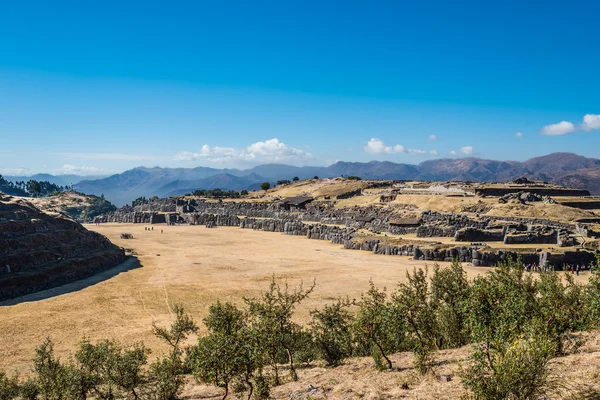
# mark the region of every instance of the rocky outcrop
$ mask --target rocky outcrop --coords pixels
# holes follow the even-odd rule
[[[44,213],[26,201],[0,196],[0,301],[56,286],[87,277],[123,262],[125,258],[123,250],[98,233],[89,231],[77,222],[62,216],[55,217]]]

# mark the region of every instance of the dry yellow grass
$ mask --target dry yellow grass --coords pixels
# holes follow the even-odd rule
[[[198,321],[206,315],[209,305],[217,299],[241,302],[243,296],[254,296],[265,290],[272,275],[296,285],[303,280],[307,285],[316,277],[317,287],[314,293],[298,311],[298,320],[306,320],[308,311],[340,296],[358,297],[368,286],[369,278],[377,285],[392,287],[405,278],[406,271],[427,263],[402,257],[380,256],[367,252],[345,250],[340,246],[326,242],[275,233],[229,228],[208,229],[198,226],[177,226],[155,225],[153,231],[144,231],[144,225],[105,224],[87,227],[107,235],[115,244],[136,250],[142,266],[81,290],[44,300],[0,307],[0,370],[5,369],[27,372],[36,346],[48,335],[55,340],[56,350],[61,357],[66,357],[84,337],[95,340],[111,337],[127,344],[142,340],[157,352],[165,350],[152,336],[150,330],[153,321],[166,325],[173,321],[169,306],[180,301]],[[118,237],[121,232],[132,232],[135,240],[123,240]],[[482,272],[486,269],[466,267],[470,277]]]
[[[218,298],[241,303],[244,296],[256,296],[266,288],[272,274],[295,285],[303,280],[307,285],[315,277],[318,284],[314,293],[298,311],[297,318],[300,322],[307,320],[308,311],[340,296],[358,297],[368,286],[369,278],[378,286],[394,287],[396,283],[405,279],[406,271],[426,263],[402,257],[380,256],[367,252],[345,250],[331,243],[275,233],[229,228],[208,229],[198,226],[175,226],[155,225],[153,231],[145,231],[143,225],[123,224],[106,224],[89,228],[103,233],[116,243],[137,252],[142,266],[81,290],[44,300],[0,307],[0,369],[27,374],[30,370],[34,349],[47,335],[53,339],[59,357],[66,358],[84,337],[93,341],[110,337],[125,343],[144,341],[157,355],[166,350],[150,333],[152,321],[167,326],[172,320],[170,304],[181,302],[198,322],[206,315],[209,305]],[[370,359],[353,359],[337,369],[314,367],[300,370],[300,381],[286,384],[273,390],[273,398],[284,399],[292,393],[305,392],[308,385],[314,385],[329,398],[338,399],[368,398],[447,399],[456,398],[464,392],[456,374],[458,362],[468,354],[468,348],[441,352],[438,356],[440,364],[433,375],[421,379],[411,368],[411,354],[394,354],[393,359],[400,371],[382,373],[376,372]],[[600,355],[597,337],[594,346],[587,346],[584,353],[558,359],[552,363],[572,379],[585,378],[589,384],[600,376]],[[220,389],[191,384],[186,390],[186,399],[221,397]],[[465,267],[470,278],[485,272],[485,268]],[[119,237],[120,232],[132,232],[135,239],[122,241]],[[435,375],[453,375],[452,382],[440,382]],[[408,390],[400,389],[403,383],[410,385]]]
[[[467,390],[463,387],[459,374],[460,365],[464,363],[470,353],[470,347],[466,346],[462,348],[437,352],[435,365],[433,371],[422,377],[413,369],[411,353],[401,353],[390,356],[395,368],[391,371],[380,372],[375,369],[371,358],[355,358],[347,360],[342,366],[335,368],[327,368],[317,365],[299,369],[300,380],[296,382],[289,382],[272,389],[271,396],[275,399],[308,399],[307,395],[314,399],[334,399],[339,400],[370,399],[374,400],[385,399],[440,400],[469,399]],[[550,363],[551,374],[559,378],[564,389],[553,395],[552,399],[572,400],[600,398],[600,332],[596,332],[577,334],[575,337],[584,342],[578,351],[563,357],[554,358]],[[187,399],[222,398],[222,390],[215,387],[193,384],[189,384],[184,394]],[[449,381],[440,379],[441,376],[450,377]]]

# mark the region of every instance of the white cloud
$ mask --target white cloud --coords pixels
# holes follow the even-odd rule
[[[0,168],[0,175],[11,176],[29,176],[34,174],[35,173],[31,170],[27,168]]]
[[[518,138],[520,138],[524,136],[523,133],[519,132],[517,132],[514,136]]]
[[[473,147],[471,146],[465,146],[461,148],[461,153],[467,155],[472,155],[473,151]]]
[[[432,134],[428,136],[428,140],[431,141],[435,141],[437,140],[437,136],[433,134]]]
[[[82,175],[82,176],[87,175],[95,175],[104,173],[104,170],[101,168],[86,166],[80,166],[69,164],[64,164],[61,168],[55,169],[48,171],[52,174],[59,175],[63,174]]]
[[[417,155],[425,155],[426,153],[426,151],[425,150],[417,149],[408,149],[407,152],[408,154]]]
[[[586,114],[583,119],[583,124],[582,122],[581,128],[585,131],[600,130],[600,114]]]
[[[457,155],[457,152],[455,150],[451,150],[449,153],[450,155],[455,156]]]
[[[364,148],[365,151],[370,154],[391,154],[404,153],[405,149],[403,145],[398,144],[394,146],[387,146],[381,139],[375,138],[371,138],[367,143],[367,144]]]
[[[62,156],[66,158],[71,158],[93,160],[101,160],[124,161],[133,161],[154,160],[158,160],[164,158],[159,156],[136,154],[112,153],[54,153],[57,155]]]
[[[559,136],[568,134],[572,133],[576,131],[576,129],[573,123],[566,121],[562,121],[555,124],[551,124],[546,126],[542,128],[541,133],[542,135],[551,136]]]
[[[430,155],[434,156],[438,156],[438,151],[436,150],[430,150]]]
[[[250,145],[243,149],[239,149],[226,147],[203,145],[199,153],[184,151],[177,153],[173,158],[178,161],[190,161],[203,159],[209,161],[222,163],[226,162],[245,161],[277,162],[286,161],[295,161],[312,158],[310,153],[289,146],[275,138],[261,142],[257,142]]]

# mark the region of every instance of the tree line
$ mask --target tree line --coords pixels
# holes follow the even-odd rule
[[[169,345],[170,353],[148,364],[150,351],[141,343],[126,347],[113,341],[83,342],[70,362],[59,361],[53,354],[52,341],[48,340],[37,348],[32,377],[24,380],[0,372],[0,399],[172,399],[179,398],[186,373],[198,381],[222,388],[224,400],[232,391],[249,399],[268,399],[270,387],[298,378],[298,364],[321,360],[329,367],[339,366],[348,357],[371,356],[375,367],[383,372],[407,365],[394,365],[390,355],[397,352],[413,352],[413,367],[421,374],[428,374],[435,366],[437,351],[471,345],[472,351],[459,373],[465,387],[475,399],[537,399],[548,395],[561,386],[560,380],[549,372],[548,363],[552,358],[566,353],[565,342],[570,332],[600,328],[600,272],[595,267],[587,284],[577,284],[571,274],[555,272],[541,273],[536,280],[521,268],[519,259],[498,266],[485,275],[469,280],[460,263],[453,263],[449,268],[417,269],[407,273],[407,279],[389,291],[370,283],[370,288],[357,300],[341,299],[310,312],[311,319],[304,327],[293,320],[296,307],[312,294],[316,285],[291,287],[279,284],[273,279],[266,291],[258,298],[245,298],[241,305],[218,301],[210,306],[207,317],[202,321],[209,333],[199,337],[195,345],[185,346],[185,338],[198,330],[196,323],[180,306],[175,307],[176,320],[169,329],[153,325],[153,333]]]
[[[62,186],[54,184],[48,181],[39,181],[33,180],[12,182],[7,180],[0,174],[0,192],[10,195],[16,196],[33,197],[43,197],[68,190],[67,186]]]

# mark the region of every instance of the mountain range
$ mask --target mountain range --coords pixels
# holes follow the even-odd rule
[[[22,181],[26,182],[30,180],[34,180],[39,182],[43,181],[47,181],[53,184],[61,186],[65,186],[69,187],[72,183],[74,185],[84,180],[92,180],[101,179],[106,177],[106,175],[88,176],[84,176],[71,174],[61,175],[56,175],[41,173],[29,176],[4,176],[5,179],[11,182],[17,182]]]
[[[406,179],[438,181],[458,180],[479,182],[486,181],[509,181],[522,176],[535,180],[551,182],[575,188],[587,189],[594,194],[600,195],[600,159],[588,158],[571,153],[555,153],[544,156],[536,157],[523,162],[511,161],[499,161],[476,158],[446,159],[427,160],[417,165],[395,163],[387,161],[355,162],[339,162],[326,167],[300,167],[278,164],[267,164],[244,170],[236,169],[219,169],[203,167],[191,168],[155,168],[138,167],[122,173],[99,179],[86,179],[73,185],[76,190],[88,194],[103,195],[114,204],[121,206],[140,196],[171,196],[189,193],[196,189],[251,190],[259,189],[261,182],[275,182],[279,180],[290,180],[296,176],[302,179],[315,177],[326,178],[344,176],[359,176],[364,179]],[[75,183],[76,179],[69,176],[67,180]]]

